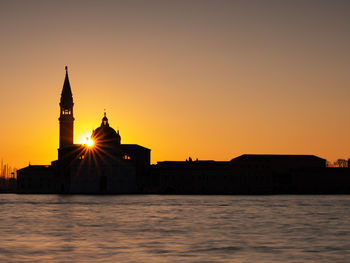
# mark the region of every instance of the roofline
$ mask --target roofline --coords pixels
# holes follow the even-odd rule
[[[51,165],[31,165],[31,164],[27,166],[17,170],[18,171],[25,170],[23,169],[32,168],[30,167],[35,168],[45,168],[50,169],[51,167]]]
[[[258,157],[256,156],[265,157],[311,157],[324,160],[325,161],[327,160],[325,159],[320,157],[312,154],[279,154],[243,154],[241,155],[236,157],[231,160],[231,161],[237,159],[241,157],[247,156]]]
[[[151,151],[152,150],[148,148],[137,144],[120,144],[121,146],[125,145],[126,146],[135,146],[146,149]]]

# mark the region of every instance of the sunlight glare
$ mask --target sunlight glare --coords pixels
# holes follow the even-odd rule
[[[86,144],[88,147],[92,147],[94,144],[93,140],[89,137],[86,137]]]
[[[83,144],[89,147],[90,147],[94,146],[94,142],[91,138],[91,133],[86,133],[82,135],[79,140],[78,140],[80,144]]]

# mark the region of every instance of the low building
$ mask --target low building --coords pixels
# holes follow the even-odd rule
[[[231,160],[231,165],[235,168],[241,169],[260,170],[287,171],[293,169],[305,169],[326,168],[326,160],[322,158],[318,157],[314,155],[294,155],[262,154],[245,154],[235,158]]]
[[[213,161],[197,160],[195,161],[170,161],[158,162],[157,165],[152,166],[150,175],[143,188],[145,193],[185,194],[205,194],[230,193],[230,181],[231,177],[230,163],[225,161],[221,162]]]
[[[257,194],[300,193],[313,189],[315,185],[319,185],[318,181],[315,177],[323,172],[326,166],[326,160],[322,158],[312,155],[298,155],[244,154],[231,160],[231,167],[235,176],[239,178],[240,186],[240,192],[246,193]]]
[[[30,165],[17,171],[17,192],[20,193],[35,194],[39,193],[43,194],[48,193],[52,193],[57,191],[57,186],[56,177],[52,168],[48,165]]]

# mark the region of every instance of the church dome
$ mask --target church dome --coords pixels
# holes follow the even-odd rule
[[[104,116],[102,120],[101,126],[94,130],[91,137],[93,141],[94,141],[96,146],[110,148],[114,148],[119,146],[120,144],[121,138],[119,134],[119,131],[117,132],[112,128],[109,126],[108,119],[106,116],[106,113],[104,113]]]

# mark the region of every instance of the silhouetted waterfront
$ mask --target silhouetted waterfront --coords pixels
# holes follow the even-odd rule
[[[38,195],[9,195],[0,195],[0,262],[152,262],[348,262],[350,255],[350,196],[155,196],[136,195],[132,196],[80,196]]]

